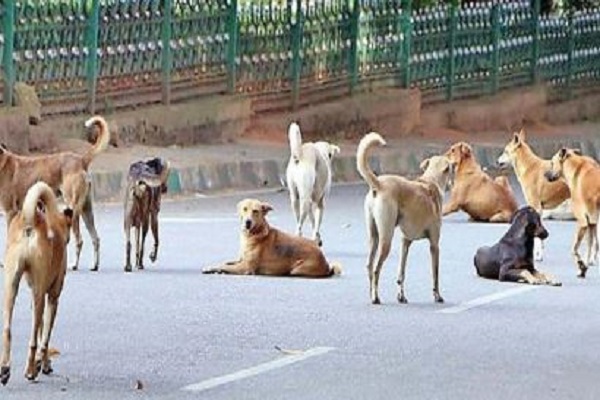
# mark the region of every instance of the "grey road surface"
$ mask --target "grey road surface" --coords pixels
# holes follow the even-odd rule
[[[0,399],[146,399],[533,399],[600,399],[598,372],[600,365],[600,280],[597,267],[591,269],[586,280],[577,280],[569,249],[574,227],[573,222],[545,222],[550,233],[541,269],[553,273],[565,284],[561,287],[535,287],[482,280],[475,276],[472,260],[476,247],[495,242],[508,226],[470,223],[462,213],[444,219],[441,247],[441,288],[446,304],[433,304],[428,246],[422,241],[411,248],[406,285],[409,305],[396,303],[396,279],[400,234],[396,234],[394,249],[384,267],[380,285],[382,306],[370,305],[365,267],[366,239],[362,208],[365,185],[335,187],[326,209],[323,228],[324,251],[330,260],[342,262],[343,276],[321,280],[281,278],[216,276],[201,275],[200,268],[235,258],[238,253],[238,224],[234,206],[245,194],[164,203],[161,218],[161,246],[157,263],[129,274],[123,272],[122,206],[118,205],[96,205],[96,218],[102,238],[100,273],[88,272],[92,253],[87,235],[80,272],[68,272],[52,343],[62,354],[54,361],[55,375],[40,377],[38,383],[28,383],[22,375],[30,327],[29,289],[23,283],[15,312],[13,336],[13,375],[7,387],[0,387]],[[254,195],[272,203],[271,224],[289,231],[294,227],[286,192]],[[0,244],[6,242],[1,228]]]

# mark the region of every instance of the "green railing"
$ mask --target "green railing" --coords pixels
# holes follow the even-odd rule
[[[409,0],[20,0],[0,0],[2,23],[2,95],[4,104],[12,102],[14,82],[23,81],[35,85],[47,114],[83,111],[109,111],[113,109],[152,103],[169,103],[207,95],[235,93],[253,96],[257,110],[296,107],[379,87],[419,87],[427,100],[446,100],[492,94],[501,89],[543,82],[558,88],[557,93],[569,97],[579,88],[598,87],[600,82],[600,10],[571,11],[563,15],[539,15],[539,1],[501,1],[458,4],[458,0],[425,8],[413,9]]]

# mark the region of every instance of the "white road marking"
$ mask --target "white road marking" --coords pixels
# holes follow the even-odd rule
[[[251,377],[296,363],[300,362],[313,357],[323,355],[335,349],[328,347],[314,347],[300,354],[286,356],[261,364],[226,375],[209,379],[198,383],[188,385],[182,388],[182,390],[196,392],[201,392],[216,387]]]
[[[516,287],[506,290],[477,298],[460,304],[437,311],[437,313],[448,314],[455,314],[459,313],[509,297],[517,295],[534,290],[541,286],[525,285]]]

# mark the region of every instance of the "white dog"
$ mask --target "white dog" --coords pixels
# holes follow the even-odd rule
[[[325,197],[329,194],[332,178],[331,159],[341,151],[338,146],[322,141],[315,143],[308,142],[303,144],[299,125],[294,122],[290,124],[288,132],[291,154],[286,174],[292,208],[294,212],[297,224],[297,235],[302,236],[302,226],[308,216],[313,229],[312,238],[321,246],[320,230],[323,214]]]

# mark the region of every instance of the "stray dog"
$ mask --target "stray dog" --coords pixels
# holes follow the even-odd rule
[[[36,181],[42,181],[48,184],[56,193],[61,192],[66,203],[73,211],[72,228],[76,244],[76,259],[72,269],[77,271],[83,243],[79,225],[79,216],[81,216],[92,239],[94,250],[94,263],[92,270],[97,272],[99,265],[99,238],[95,226],[92,203],[91,182],[88,173],[88,169],[95,156],[107,148],[110,138],[110,134],[105,120],[99,116],[94,116],[85,122],[86,127],[99,129],[98,141],[84,154],[78,154],[71,152],[62,152],[54,154],[39,156],[19,156],[9,151],[4,147],[0,147],[0,205],[6,213],[8,225],[20,208],[27,191]]]
[[[312,238],[321,246],[322,242],[320,236],[320,228],[322,221],[325,199],[330,190],[332,178],[331,161],[334,156],[340,152],[340,147],[323,141],[315,143],[308,142],[303,144],[300,129],[297,123],[291,123],[288,132],[291,154],[288,164],[286,174],[291,204],[297,224],[297,235],[301,236],[303,224],[308,216],[313,228]]]
[[[68,208],[61,212],[57,207],[57,202],[53,191],[45,182],[38,182],[29,189],[24,199],[22,210],[13,217],[9,225],[5,258],[4,328],[2,358],[0,362],[0,382],[5,386],[10,378],[11,350],[11,329],[14,306],[21,279],[24,274],[32,292],[33,320],[25,376],[29,380],[35,380],[40,370],[46,375],[52,372],[48,351],[49,342],[53,328],[66,271],[67,251],[66,251],[73,214]],[[38,340],[42,343],[37,358]]]
[[[150,256],[151,261],[156,262],[159,242],[158,229],[158,214],[160,210],[161,197],[167,190],[166,182],[169,174],[169,163],[158,158],[145,161],[141,161],[131,164],[128,176],[128,182],[124,204],[124,228],[126,241],[125,272],[131,272],[132,268],[130,260],[131,250],[131,228],[135,228],[136,256],[136,265],[137,269],[143,269],[144,242],[150,225],[154,241],[154,246]]]
[[[441,303],[443,299],[439,292],[439,245],[441,225],[441,214],[443,193],[447,187],[452,175],[452,165],[446,157],[436,156],[426,160],[420,165],[424,172],[417,180],[411,180],[395,175],[384,175],[377,177],[369,167],[368,158],[371,149],[376,145],[383,146],[387,142],[377,133],[371,132],[360,141],[357,151],[357,169],[370,188],[366,196],[364,206],[370,246],[367,264],[370,286],[370,296],[372,304],[380,304],[378,285],[381,268],[389,254],[395,228],[399,226],[403,234],[401,264],[398,276],[399,293],[397,298],[400,303],[407,303],[404,291],[405,270],[410,245],[414,240],[425,239],[429,240],[433,281],[433,293],[435,301]]]
[[[484,278],[532,284],[546,284],[560,287],[561,283],[549,274],[543,273],[535,269],[533,254],[534,238],[545,240],[548,236],[548,232],[542,224],[539,213],[532,207],[527,206],[517,210],[513,217],[510,228],[497,244],[490,247],[486,246],[478,249],[474,258],[474,264],[478,275]]]
[[[550,215],[558,215],[557,211],[551,212],[570,199],[570,192],[566,182],[562,179],[550,182],[544,177],[544,173],[550,168],[550,160],[544,160],[536,155],[526,141],[525,131],[522,128],[519,133],[515,133],[513,139],[509,141],[505,147],[503,152],[497,161],[500,167],[504,167],[510,164],[513,166],[517,179],[521,186],[527,204],[534,208],[538,213],[542,214],[544,210],[548,210]],[[534,256],[536,261],[541,261],[543,258],[543,242],[536,238],[534,249]],[[564,210],[562,213],[564,217]]]
[[[237,206],[241,224],[240,243],[240,260],[228,262],[221,266],[203,269],[204,274],[218,273],[245,275],[297,276],[315,278],[328,277],[341,274],[341,269],[339,265],[329,265],[317,244],[310,240],[285,233],[269,225],[265,217],[272,209],[272,205],[253,199],[246,199],[239,202]]]
[[[572,253],[579,271],[577,276],[584,279],[589,265],[597,264],[598,252],[597,226],[599,217],[600,197],[600,167],[593,159],[581,155],[577,150],[562,148],[552,157],[550,168],[545,175],[548,180],[552,182],[564,177],[571,192],[572,208],[578,225],[572,247]],[[588,237],[587,265],[583,261],[579,253],[580,244],[587,231]]]
[[[449,202],[443,206],[443,216],[461,210],[467,213],[472,220],[486,222],[509,222],[513,214],[518,208],[517,203],[507,178],[502,176],[492,179],[484,172],[473,155],[471,146],[463,142],[457,142],[445,154],[455,166],[455,175]]]

